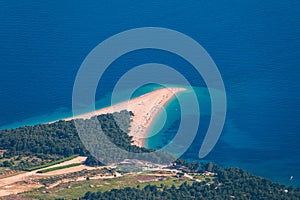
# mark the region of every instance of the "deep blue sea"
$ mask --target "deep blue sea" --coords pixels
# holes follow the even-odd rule
[[[197,0],[182,1],[178,0],[152,1],[133,0],[129,1],[19,1],[0,1],[0,125],[1,129],[51,121],[65,117],[71,114],[73,84],[80,65],[89,52],[102,41],[115,34],[132,28],[152,26],[170,28],[188,35],[199,42],[213,58],[219,69],[225,84],[228,101],[228,109],[225,127],[219,141],[211,153],[204,160],[212,161],[222,166],[241,167],[252,173],[269,178],[277,182],[298,186],[300,185],[300,116],[300,4],[299,0],[276,1],[266,0],[262,1],[256,0],[209,1]],[[173,54],[163,51],[147,49],[129,53],[116,60],[105,73],[106,78],[97,92],[97,107],[108,105],[109,95],[120,76],[132,67],[150,62],[166,64],[180,71],[201,94],[205,96],[205,83],[185,60]],[[173,111],[176,106],[176,100],[168,105],[169,114],[167,126],[161,134],[148,140],[150,147],[158,148],[171,138],[177,127],[177,118]],[[199,143],[195,142],[184,156],[188,159],[197,159]],[[207,127],[208,116],[202,116],[204,125],[199,129],[199,139]],[[295,176],[293,180],[289,180],[291,176]]]

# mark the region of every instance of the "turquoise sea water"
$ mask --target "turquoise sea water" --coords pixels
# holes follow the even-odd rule
[[[217,64],[225,84],[228,100],[228,109],[225,127],[218,143],[211,153],[205,158],[223,166],[237,166],[255,174],[267,177],[275,181],[287,184],[300,185],[300,150],[299,146],[300,114],[299,76],[300,54],[300,4],[298,0],[280,1],[255,1],[251,0],[239,1],[204,1],[200,0],[182,1],[177,0],[155,1],[96,1],[88,3],[75,0],[71,3],[66,1],[30,2],[29,1],[0,1],[0,127],[5,128],[51,121],[71,115],[73,85],[77,71],[87,54],[99,43],[112,35],[131,28],[150,26],[166,27],[185,33],[199,42],[208,52]],[[97,108],[108,105],[113,87],[122,74],[137,65],[148,63],[160,63],[173,67],[186,77],[198,91],[199,100],[205,100],[202,109],[208,108],[209,101],[203,80],[186,60],[171,53],[152,49],[131,52],[114,61],[106,72],[96,94]],[[149,146],[159,148],[170,140],[178,127],[178,111],[175,100],[166,107],[168,115],[165,131],[148,140]],[[189,159],[198,159],[198,151],[209,122],[209,114],[202,113],[200,129],[193,144],[183,157]],[[151,90],[150,86],[140,90],[137,94]],[[293,182],[289,181],[290,176],[294,176]],[[163,120],[163,114],[157,121]]]

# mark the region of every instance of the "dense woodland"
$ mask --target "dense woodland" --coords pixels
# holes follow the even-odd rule
[[[88,157],[86,164],[91,165],[99,165],[100,163],[94,158],[90,154],[82,143],[75,127],[74,121],[60,121],[50,124],[43,124],[32,126],[27,126],[19,128],[0,131],[0,150],[6,150],[2,157],[8,159],[17,157],[20,158],[27,156],[33,156],[45,160],[53,158],[58,158],[56,159],[67,157],[76,154]],[[127,134],[130,124],[131,119],[130,118],[133,113],[124,110],[119,113],[109,114],[105,114],[97,116],[104,134],[115,144],[119,147],[128,151],[135,152],[149,152],[150,150],[132,145],[132,138]],[[82,123],[89,124],[89,120],[80,120],[76,120],[76,123]],[[5,163],[5,167],[9,167],[11,164],[6,159]],[[117,124],[114,118],[118,118],[118,122]],[[122,125],[122,129],[118,127]]]
[[[204,164],[187,162],[183,160],[176,160],[176,166],[182,166],[188,171],[195,172],[211,171],[218,174],[212,185],[207,182],[195,182],[192,184],[183,183],[179,188],[162,186],[147,186],[143,188],[127,188],[118,190],[114,189],[110,191],[93,193],[89,192],[84,195],[81,199],[161,199],[234,199],[300,199],[300,188],[296,189],[291,187],[287,188],[283,185],[273,183],[266,179],[249,174],[240,169],[233,168],[227,169],[221,169],[211,163]],[[89,157],[86,162],[87,165],[102,165],[99,161],[92,156],[82,143],[76,130],[75,123],[84,123],[87,129],[92,133],[90,138],[92,145],[99,143],[94,136],[98,135],[93,126],[92,122],[84,120],[76,120],[76,122],[72,121],[59,121],[51,124],[47,124],[32,126],[27,126],[15,129],[5,130],[0,131],[0,150],[5,150],[5,152],[0,160],[1,165],[5,167],[13,167],[13,160],[22,160],[22,157],[35,157],[44,160],[64,158],[76,154]],[[104,134],[114,143],[121,148],[131,152],[153,152],[150,150],[132,145],[132,138],[127,135],[133,113],[126,111],[121,111],[120,113],[108,114],[97,116]],[[155,162],[159,163],[165,157],[152,155]],[[29,167],[20,161],[19,168]],[[113,120],[117,117],[121,124]],[[6,161],[1,163],[1,159]]]
[[[240,169],[234,168],[222,169],[216,166],[211,166],[211,164],[206,164],[204,168],[208,168],[212,167],[212,171],[217,174],[213,184],[207,184],[207,182],[193,182],[192,184],[184,183],[177,189],[175,186],[167,187],[163,185],[157,186],[149,185],[143,188],[139,188],[139,186],[132,188],[128,187],[120,190],[114,189],[110,191],[93,193],[88,191],[80,200],[108,200],[112,199],[119,200],[133,199],[144,200],[156,200],[158,199],[163,200],[204,199],[218,200],[235,199],[247,200],[252,199],[258,200],[262,199],[267,200],[300,200],[300,188],[296,189],[292,187],[287,188],[283,185],[278,184],[264,178],[252,175]],[[195,163],[189,165],[194,167],[200,165]]]
[[[102,164],[98,160],[93,157],[83,144],[76,129],[75,124],[84,124],[85,130],[89,134],[87,143],[94,148],[98,150],[98,152],[92,152],[94,156],[98,153],[100,158],[103,152],[107,154],[111,157],[109,150],[102,141],[99,133],[99,129],[95,125],[95,118],[99,121],[98,126],[101,126],[101,130],[110,141],[118,147],[129,152],[142,153],[140,152],[148,153],[153,151],[148,149],[138,147],[132,144],[132,138],[127,134],[129,130],[131,120],[132,112],[124,110],[120,112],[111,114],[105,114],[95,117],[90,120],[85,120],[79,119],[75,121],[60,121],[49,124],[43,124],[32,126],[27,126],[19,128],[0,131],[0,150],[6,150],[2,157],[6,160],[2,163],[0,159],[0,166],[5,167],[13,167],[16,169],[22,169],[41,164],[41,162],[33,162],[29,163],[22,160],[17,166],[13,166],[16,159],[22,159],[22,157],[33,157],[43,161],[53,161],[53,160],[67,157],[76,154],[83,156],[89,156],[85,164],[93,166]],[[151,161],[159,163],[164,160],[165,157],[169,157],[169,155],[158,154],[160,155],[154,154],[149,155]],[[115,152],[115,156],[120,155]],[[125,159],[120,156],[120,160]]]

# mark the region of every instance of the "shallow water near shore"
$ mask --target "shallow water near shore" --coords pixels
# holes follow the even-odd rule
[[[72,116],[72,90],[77,71],[87,54],[102,41],[115,34],[132,28],[154,26],[170,28],[188,35],[201,44],[213,58],[219,69],[225,84],[228,100],[228,109],[225,127],[219,141],[211,153],[205,158],[223,166],[241,167],[252,173],[266,177],[278,182],[300,186],[300,139],[299,135],[300,125],[300,85],[299,80],[300,66],[300,5],[298,0],[282,1],[265,0],[257,2],[252,0],[219,2],[213,1],[181,1],[177,0],[155,1],[109,1],[104,4],[100,0],[89,3],[75,0],[72,5],[58,1],[33,2],[27,1],[0,1],[0,19],[1,23],[0,36],[0,103],[1,107],[0,124],[2,129],[47,122]],[[110,92],[119,77],[133,67],[147,63],[161,63],[172,67],[181,73],[188,79],[192,86],[205,88],[205,84],[189,63],[182,58],[167,52],[148,49],[122,56],[110,66],[100,92],[96,96],[96,109],[110,105]],[[176,102],[171,102],[166,108],[169,114],[165,130],[148,140],[149,146],[159,148],[172,138],[178,127],[177,113],[172,107],[176,108]],[[193,144],[183,157],[192,160],[198,159],[198,151],[210,120],[207,114],[201,117],[199,133]],[[149,91],[151,87],[136,92]],[[294,181],[288,181],[292,175]],[[119,100],[124,100],[120,93]]]
[[[297,160],[297,156],[293,157],[286,157],[282,154],[280,161],[276,157],[280,155],[273,155],[266,151],[263,143],[251,135],[244,134],[236,129],[236,125],[232,119],[228,119],[218,143],[210,154],[205,159],[199,160],[198,153],[210,121],[210,97],[207,88],[199,87],[193,87],[177,95],[184,100],[188,100],[190,96],[189,92],[194,91],[199,101],[201,117],[199,129],[196,138],[188,150],[184,153],[182,157],[188,160],[198,160],[206,162],[212,161],[224,167],[230,166],[243,168],[252,173],[266,177],[278,182],[290,185],[300,185],[299,180],[288,181],[292,173],[294,177],[297,177],[297,171],[293,171]],[[153,149],[160,149],[172,141],[173,138],[177,133],[180,122],[181,114],[179,102],[175,96],[165,107],[164,112],[159,113],[151,125],[149,130],[151,137],[146,138],[144,145]],[[67,117],[72,116],[72,112],[66,109],[61,109],[56,112],[48,115],[44,115],[32,118],[26,120],[1,127],[2,129],[7,128],[14,128],[26,125],[32,125],[49,122]],[[150,84],[140,88],[133,93],[131,98],[137,97],[160,88],[163,86]],[[97,109],[108,107],[111,103],[111,93],[108,93],[105,97],[95,103]],[[118,100],[120,101],[125,100],[129,90],[123,92],[124,99],[120,93]],[[188,113],[191,115],[183,116],[193,119],[193,113]],[[228,104],[233,104],[230,96]],[[288,166],[288,170],[282,171],[283,167],[285,170]],[[152,134],[153,130],[156,134]],[[262,157],[266,159],[261,160]]]
[[[30,126],[34,125],[47,123],[59,120],[73,116],[73,111],[65,107],[62,107],[58,109],[51,113],[41,115],[25,119],[12,123],[1,126],[0,125],[0,130],[7,129],[16,128],[24,126]],[[150,85],[146,85],[137,89],[137,90],[133,91],[132,89],[128,89],[124,91],[118,91],[118,96],[112,103],[111,95],[112,97],[112,93],[107,93],[100,98],[99,100],[95,101],[95,110],[96,110],[110,106],[124,101],[128,100],[127,97],[129,93],[132,93],[131,98],[131,99],[142,95],[160,88],[162,88],[162,86],[151,84]],[[76,111],[81,114],[93,111],[93,109],[92,109],[87,108],[86,110]]]

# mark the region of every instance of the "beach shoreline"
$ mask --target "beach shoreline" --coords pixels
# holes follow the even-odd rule
[[[144,147],[145,143],[145,139],[147,138],[147,132],[151,126],[155,118],[159,113],[159,111],[179,93],[186,90],[186,88],[168,87],[169,88],[164,88],[153,91],[132,99],[107,107],[90,112],[67,118],[61,120],[68,121],[78,119],[90,119],[91,117],[109,113],[120,112],[121,110],[125,110],[132,111],[134,115],[132,117],[132,121],[130,125],[130,130],[128,134],[133,137],[133,144],[140,147]]]

